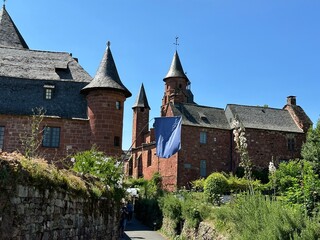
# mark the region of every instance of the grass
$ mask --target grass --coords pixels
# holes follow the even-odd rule
[[[18,153],[8,153],[2,152],[0,155],[0,184],[5,185],[9,183],[31,184],[41,188],[46,188],[50,186],[75,192],[76,194],[89,195],[96,197],[100,197],[108,192],[105,185],[93,178],[81,176],[72,171],[64,169],[59,169],[53,165],[48,163],[43,159],[28,159]]]

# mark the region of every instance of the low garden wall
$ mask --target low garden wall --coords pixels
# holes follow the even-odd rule
[[[26,181],[15,181],[11,174],[8,164],[0,159],[0,240],[31,239],[73,239],[105,239],[116,240],[119,236],[118,228],[119,210],[119,203],[112,198],[102,197],[95,197],[83,194],[79,194],[68,187],[56,187],[49,183],[45,186],[36,184],[36,181],[27,181],[28,177],[20,178]],[[23,174],[25,174],[22,169],[18,169]]]

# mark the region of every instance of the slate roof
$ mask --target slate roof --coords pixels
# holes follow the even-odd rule
[[[80,90],[88,83],[86,82],[63,81],[47,80],[39,80],[27,79],[4,77],[0,77],[0,114],[27,115],[32,115],[35,108],[44,108],[46,116],[51,116],[63,118],[76,118],[87,119],[87,103],[84,95],[80,94]],[[54,86],[52,100],[45,100],[45,91],[44,87],[49,85],[50,86]]]
[[[140,88],[139,93],[137,96],[136,100],[132,108],[140,107],[144,108],[148,108],[150,111],[150,106],[149,106],[145,91],[143,83]]]
[[[77,82],[90,82],[92,78],[69,53],[61,52],[36,51],[34,50],[10,48],[0,47],[0,76],[4,76],[16,78],[20,78],[40,80],[56,80],[60,81],[65,79]]]
[[[170,68],[167,74],[164,79],[164,81],[168,78],[173,78],[178,77],[185,78],[189,83],[189,81],[187,77],[184,72],[179,56],[177,51],[176,51],[173,58]]]
[[[182,124],[185,125],[201,127],[206,127],[213,128],[230,130],[230,126],[225,115],[224,109],[204,106],[193,104],[179,103],[181,104],[171,104],[174,116],[182,116]]]
[[[93,89],[111,89],[120,91],[124,93],[127,98],[131,96],[132,95],[130,91],[125,87],[121,81],[110,49],[110,43],[108,42],[106,51],[105,52],[99,67],[95,76],[91,83],[82,89],[82,92],[86,92]]]
[[[45,116],[64,118],[74,118],[87,119],[87,105],[85,96],[80,93],[81,89],[87,85],[92,79],[91,77],[69,53],[30,50],[18,30],[11,18],[4,7],[0,10],[0,114],[29,115],[33,115],[33,109],[42,108],[45,112]],[[49,86],[53,91],[52,100],[45,99],[45,89]]]
[[[0,46],[3,46],[15,48],[23,48],[28,49],[28,46],[18,30],[5,8],[4,4],[2,8],[0,11]]]
[[[297,126],[290,114],[287,110],[264,107],[246,106],[242,105],[228,104],[226,108],[226,116],[230,124],[235,117],[242,123],[245,128],[261,129],[268,130],[281,131],[288,132],[301,133],[304,131]]]

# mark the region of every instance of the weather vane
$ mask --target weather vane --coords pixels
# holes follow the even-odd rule
[[[178,39],[179,37],[178,36],[174,38],[176,39],[175,43],[172,44],[176,45],[176,51],[177,49],[178,44],[179,46]]]

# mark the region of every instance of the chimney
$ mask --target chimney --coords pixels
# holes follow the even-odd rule
[[[296,96],[288,96],[287,99],[287,105],[296,105]]]

